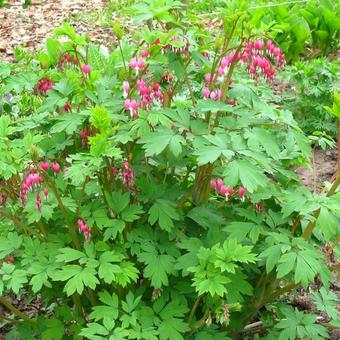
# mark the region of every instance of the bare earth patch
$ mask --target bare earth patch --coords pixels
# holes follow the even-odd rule
[[[15,47],[20,46],[33,50],[44,46],[46,37],[50,36],[54,28],[59,26],[66,18],[75,27],[78,33],[88,33],[92,41],[112,39],[112,34],[109,29],[103,29],[98,21],[90,24],[84,20],[79,20],[80,14],[85,15],[91,15],[94,11],[98,11],[104,8],[108,0],[60,0],[56,1],[52,0],[33,0],[31,4],[28,8],[24,9],[22,5],[24,1],[6,1],[10,5],[9,9],[4,7],[0,8],[0,60],[13,60]]]
[[[310,168],[304,167],[299,167],[295,172],[300,176],[302,184],[303,184],[313,191],[319,191],[323,186],[323,182],[327,181],[331,182],[334,178],[336,171],[337,160],[336,149],[324,150],[317,148],[314,151],[314,163],[312,159],[312,165],[314,165],[314,170]]]

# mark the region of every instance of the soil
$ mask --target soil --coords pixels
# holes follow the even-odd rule
[[[301,167],[296,170],[296,173],[300,176],[302,184],[308,187],[312,191],[320,191],[323,187],[325,181],[332,182],[336,173],[337,159],[336,149],[323,150],[317,147],[314,151],[314,160],[315,161],[311,160],[312,168],[305,167]]]
[[[90,37],[92,41],[109,41],[113,38],[109,27],[104,29],[100,26],[100,22],[94,18],[90,25],[87,18],[95,12],[99,12],[106,4],[108,0],[44,0],[32,0],[31,4],[28,8],[24,9],[22,5],[24,1],[11,1],[4,1],[9,7],[0,7],[0,60],[6,60],[10,61],[14,60],[14,53],[15,47],[20,46],[31,50],[43,47],[45,43],[46,37],[51,36],[53,29],[60,26],[64,20],[68,20],[76,29],[77,33],[87,33]]]

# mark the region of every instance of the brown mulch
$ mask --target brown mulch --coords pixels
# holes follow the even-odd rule
[[[32,0],[31,4],[28,8],[24,9],[22,5],[24,1],[9,1],[5,2],[9,4],[9,8],[4,7],[0,7],[0,61],[6,60],[13,61],[15,47],[20,46],[31,50],[43,47],[45,43],[46,37],[50,36],[54,28],[59,26],[65,20],[69,21],[76,29],[79,34],[87,33],[90,37],[92,41],[106,41],[107,45],[113,38],[110,28],[102,28],[99,21],[89,23],[86,19],[86,14],[90,15],[103,9],[108,0],[44,0]],[[80,19],[83,14],[84,20]]]

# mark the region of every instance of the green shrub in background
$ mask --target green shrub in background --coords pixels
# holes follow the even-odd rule
[[[288,68],[285,75],[289,81],[290,85],[288,89],[281,94],[282,103],[292,111],[300,126],[306,133],[311,134],[316,131],[325,132],[335,137],[336,128],[333,117],[325,110],[324,106],[331,106],[333,99],[333,91],[340,88],[340,67],[337,61],[332,62],[324,58],[320,58],[304,62],[297,62]]]
[[[301,56],[326,56],[330,53],[335,52],[339,49],[340,33],[340,5],[339,1],[324,0],[288,1],[250,1],[240,0],[234,3],[236,7],[241,8],[248,12],[254,31],[259,31],[264,32],[277,42],[285,53],[288,61],[295,61]],[[212,18],[216,17],[216,13],[220,12],[231,3],[229,0],[211,0],[203,2],[197,1],[189,2],[189,5],[192,10],[199,13],[203,13],[203,16]]]

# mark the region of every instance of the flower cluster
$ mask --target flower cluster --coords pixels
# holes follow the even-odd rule
[[[148,109],[152,108],[150,107],[157,102],[162,103],[163,99],[163,94],[160,90],[160,85],[156,82],[150,85],[146,83],[143,79],[139,79],[135,82],[138,89],[138,93],[140,97],[139,101],[132,99],[126,98],[128,97],[130,86],[128,82],[126,81],[123,82],[123,95],[126,99],[124,103],[124,109],[130,112],[131,119],[138,117],[138,108]]]
[[[48,78],[41,78],[43,79],[39,80],[35,89],[35,93],[39,93],[45,95],[46,95],[47,91],[48,91],[53,88],[53,82]]]
[[[131,190],[134,189],[134,173],[132,169],[129,165],[128,161],[124,161],[122,165],[122,180],[123,184],[126,188]]]
[[[220,89],[218,89],[211,91],[210,90],[208,87],[205,87],[202,91],[203,97],[204,99],[208,99],[209,98],[216,101],[220,100],[222,96],[222,93]]]
[[[41,211],[42,204],[42,200],[40,191],[42,187],[43,181],[43,177],[39,173],[37,169],[33,169],[29,171],[29,172],[22,181],[20,191],[20,198],[23,205],[26,205],[28,192],[36,191],[36,208]],[[50,168],[56,177],[60,170],[60,165],[56,162],[52,163],[45,162],[41,162],[39,171],[47,172],[49,168]],[[49,193],[47,188],[43,188],[43,194],[46,201],[48,198]]]
[[[218,178],[217,180],[213,179],[210,182],[210,188],[217,193],[222,196],[226,197],[226,199],[233,197],[235,193],[235,189],[231,187],[229,188],[226,186],[222,179]],[[238,196],[243,202],[246,190],[244,187],[240,186],[238,189]]]
[[[23,205],[25,205],[27,201],[27,196],[28,192],[31,192],[36,189],[38,190],[37,193],[36,205],[39,210],[41,209],[41,204],[42,204],[40,195],[39,190],[43,181],[42,177],[35,171],[37,170],[34,170],[28,174],[23,180],[21,184],[20,193],[20,198]]]
[[[247,66],[247,71],[255,81],[258,81],[261,75],[263,76],[265,80],[269,82],[273,80],[277,70],[283,67],[286,63],[284,54],[279,47],[278,47],[269,39],[266,44],[263,40],[256,40],[254,41],[248,41],[243,49],[239,52],[234,50],[229,54],[222,58],[217,71],[216,74],[209,73],[205,75],[205,86],[202,91],[202,95],[204,99],[220,100],[222,96],[220,88],[226,77],[233,63],[241,62]],[[228,84],[231,85],[232,81]]]
[[[185,41],[181,40],[181,38],[177,36],[175,36],[171,38],[171,40],[170,44],[166,45],[162,48],[162,53],[168,53],[166,52],[171,51],[174,53],[182,53],[187,55],[189,51],[190,44],[187,40]],[[176,45],[179,44],[184,46],[178,47],[174,46]]]
[[[45,162],[41,162],[40,164],[40,168],[44,171],[46,172],[50,167],[53,172],[55,176],[57,176],[60,170],[60,166],[59,163],[55,162],[50,164],[51,163]]]
[[[83,147],[86,148],[88,147],[88,138],[93,135],[93,129],[92,131],[91,127],[87,127],[89,128],[82,129],[79,133],[80,139],[81,137]]]
[[[89,241],[91,238],[91,227],[86,224],[82,219],[78,219],[77,222],[79,232],[82,233],[86,241]]]
[[[245,48],[240,57],[241,61],[247,64],[247,68],[248,72],[256,82],[259,78],[261,73],[267,81],[271,81],[274,77],[276,73],[276,68],[282,68],[286,63],[284,54],[279,47],[278,47],[269,39],[266,44],[263,40],[255,40],[254,42],[248,41]]]
[[[136,71],[136,74],[138,74],[140,70],[142,70],[145,66],[146,64],[145,59],[141,58],[133,57],[135,58],[132,58],[129,64],[130,68]]]
[[[8,196],[4,193],[0,191],[0,207],[5,206],[8,198]]]
[[[65,59],[66,63],[70,63],[68,64],[73,63],[75,66],[78,62],[78,58],[76,56],[72,57],[70,54],[64,54],[64,61]]]

